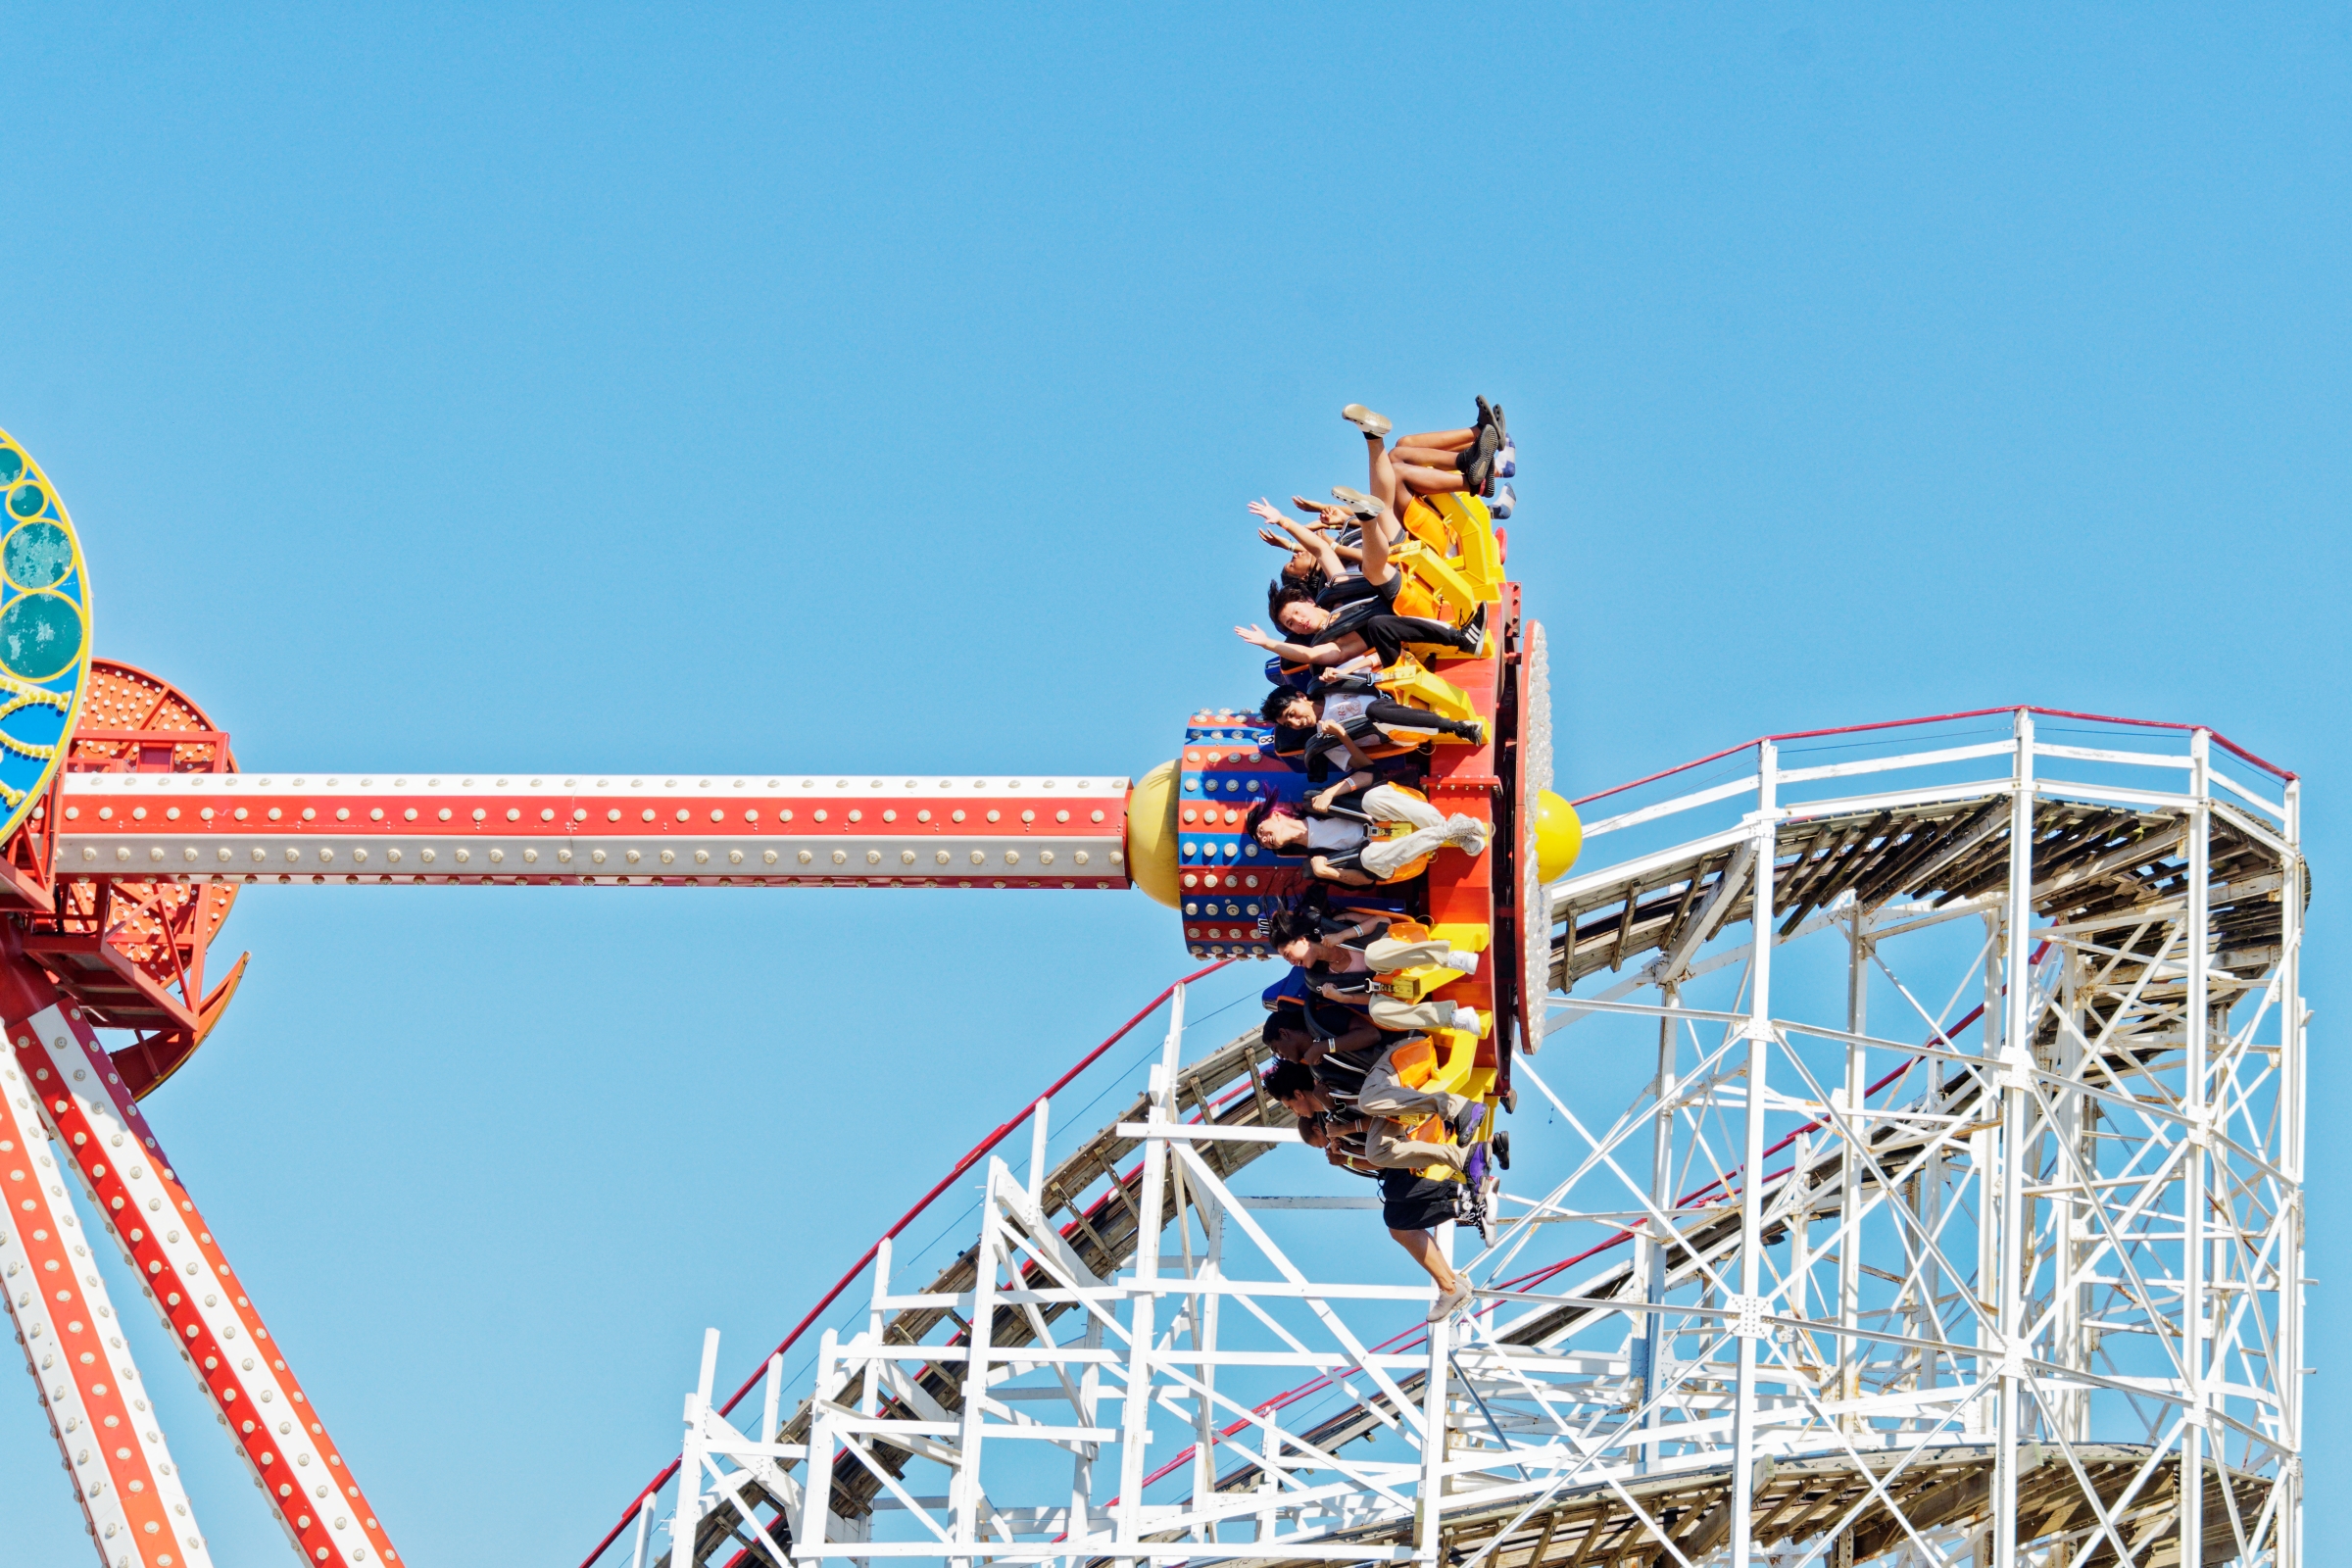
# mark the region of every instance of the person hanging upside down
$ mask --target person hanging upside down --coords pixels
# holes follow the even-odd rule
[[[1348,577],[1335,548],[1304,528],[1297,529],[1296,542],[1318,541],[1317,569],[1326,577],[1326,587],[1314,593],[1302,583],[1279,579],[1269,592],[1269,617],[1297,642],[1276,641],[1254,625],[1235,628],[1237,635],[1294,664],[1331,666],[1374,653],[1385,665],[1394,663],[1405,643],[1431,644],[1479,657],[1485,652],[1486,606],[1481,604],[1467,625],[1457,628],[1441,621],[1394,614],[1393,607],[1404,577],[1388,558],[1393,517],[1378,503],[1368,503],[1371,525],[1365,530],[1359,576]],[[1269,506],[1265,511],[1288,525]]]
[[[1298,1126],[1301,1141],[1325,1152],[1328,1162],[1351,1173],[1378,1179],[1383,1173],[1365,1157],[1361,1133],[1362,1119],[1334,1112],[1299,1121]]]
[[[1310,529],[1301,529],[1268,506],[1260,515],[1273,514],[1324,575],[1324,588],[1315,591],[1284,574],[1265,596],[1265,614],[1299,642],[1277,642],[1256,627],[1232,627],[1235,635],[1295,665],[1332,665],[1372,653],[1391,666],[1406,642],[1424,642],[1477,656],[1487,650],[1487,608],[1482,603],[1464,627],[1394,612],[1404,575],[1388,558],[1388,547],[1401,530],[1384,504],[1367,499],[1357,513],[1366,524],[1358,576],[1346,576],[1348,567],[1333,545]]]
[[[1444,1154],[1459,1152],[1436,1144],[1413,1143],[1415,1166],[1384,1162],[1377,1151],[1391,1148],[1391,1141],[1381,1137],[1378,1118],[1351,1119],[1337,1108],[1306,1068],[1283,1061],[1266,1074],[1263,1087],[1300,1121],[1303,1138],[1320,1147],[1363,1135],[1363,1158],[1378,1167],[1384,1223],[1396,1243],[1429,1274],[1440,1295],[1427,1315],[1433,1323],[1450,1315],[1471,1300],[1471,1285],[1447,1265],[1434,1233],[1437,1226],[1455,1219],[1461,1187],[1419,1174],[1426,1165],[1447,1163]]]
[[[1404,935],[1391,936],[1401,917],[1381,911],[1304,906],[1278,910],[1268,919],[1272,945],[1281,957],[1303,969],[1322,964],[1339,973],[1383,972],[1427,965],[1448,966],[1464,974],[1475,974],[1480,966],[1480,954],[1456,951],[1446,939],[1409,934],[1419,928],[1407,922]]]
[[[1318,514],[1314,525],[1297,523],[1261,498],[1248,509],[1272,526],[1260,529],[1261,540],[1292,553],[1273,588],[1303,588],[1317,605],[1335,612],[1349,604],[1377,598],[1386,607],[1394,603],[1402,577],[1389,563],[1389,552],[1405,536],[1402,526],[1385,507],[1364,497],[1355,507],[1315,504],[1294,495],[1293,505]],[[1270,602],[1269,614],[1277,613]]]
[[[1469,1139],[1484,1117],[1485,1105],[1457,1095],[1417,1090],[1404,1085],[1392,1061],[1397,1052],[1427,1045],[1421,1037],[1413,1037],[1385,1053],[1368,1072],[1352,1109],[1368,1123],[1362,1130],[1367,1158],[1383,1168],[1424,1171],[1440,1165],[1462,1176],[1475,1187],[1488,1175],[1490,1152],[1487,1145],[1422,1141],[1412,1137],[1413,1131],[1434,1116],[1440,1118],[1449,1139]],[[1298,1064],[1279,1061],[1264,1078],[1267,1091],[1299,1117],[1345,1109],[1311,1070]]]
[[[1490,825],[1461,813],[1441,813],[1417,793],[1393,784],[1375,784],[1373,773],[1359,769],[1308,799],[1303,808],[1263,798],[1250,808],[1243,822],[1243,832],[1279,857],[1306,858],[1308,872],[1319,879],[1361,887],[1405,880],[1426,869],[1428,859],[1442,847],[1451,846],[1474,858],[1488,848]]]
[[[1332,594],[1332,606],[1368,595],[1361,570],[1369,532],[1372,546],[1384,552],[1403,536],[1403,528],[1391,514],[1366,497],[1359,506],[1314,502],[1294,495],[1292,506],[1314,516],[1314,522],[1301,524],[1291,519],[1262,498],[1247,509],[1270,525],[1259,529],[1261,541],[1290,553],[1277,581],[1305,587],[1320,600]]]
[[[1325,1003],[1323,1006],[1339,1016],[1338,1028],[1331,1016],[1310,1017],[1310,1007],[1287,1006],[1273,1011],[1261,1028],[1261,1043],[1274,1057],[1306,1065],[1350,1098],[1363,1073],[1395,1033],[1368,1021],[1365,1015],[1343,1004]],[[1325,1064],[1337,1064],[1336,1073],[1322,1073]]]
[[[1336,1103],[1351,1106],[1369,1070],[1383,1053],[1378,1046],[1343,1054],[1327,1053],[1322,1043],[1311,1040],[1278,1022],[1268,1022],[1261,1035],[1278,1061],[1294,1061],[1308,1068],[1324,1095]],[[1375,1040],[1387,1038],[1375,1031]]]
[[[1274,689],[1261,704],[1261,715],[1276,727],[1276,751],[1288,752],[1295,741],[1306,765],[1310,782],[1323,783],[1335,753],[1345,759],[1350,771],[1372,767],[1372,760],[1362,748],[1372,745],[1417,745],[1440,733],[1478,744],[1484,741],[1485,729],[1481,721],[1452,719],[1391,700],[1372,677],[1358,673],[1326,676],[1320,694],[1310,695],[1284,688]]]
[[[1334,610],[1321,606],[1300,586],[1279,585],[1269,597],[1275,624],[1293,640],[1276,639],[1254,624],[1235,627],[1236,636],[1280,658],[1285,663],[1323,666],[1342,664],[1371,653],[1384,664],[1394,664],[1406,644],[1432,645],[1473,657],[1483,657],[1487,650],[1486,628],[1488,606],[1481,603],[1467,624],[1458,628],[1437,620],[1393,614],[1387,608],[1396,579],[1391,579],[1386,598],[1359,599]]]
[[[1363,915],[1350,922],[1345,916],[1298,909],[1276,914],[1271,922],[1271,939],[1279,956],[1303,971],[1309,991],[1328,1000],[1362,1008],[1377,1028],[1390,1031],[1452,1029],[1483,1036],[1487,1026],[1476,1010],[1434,996],[1411,1002],[1377,990],[1378,977],[1415,967],[1436,966],[1465,974],[1476,972],[1480,956],[1474,953],[1455,953],[1444,939],[1397,940],[1385,936],[1392,918],[1378,914]]]

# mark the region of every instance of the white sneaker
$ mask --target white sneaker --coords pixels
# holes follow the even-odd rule
[[[1482,1038],[1487,1034],[1487,1023],[1476,1010],[1467,1006],[1456,1004],[1453,1009],[1450,1028]]]
[[[1343,418],[1358,427],[1367,437],[1376,438],[1386,437],[1394,428],[1391,420],[1361,405],[1351,403],[1343,409]]]
[[[1455,969],[1466,975],[1476,975],[1479,966],[1480,956],[1479,953],[1455,951],[1448,954],[1438,961],[1443,965]]]
[[[1458,812],[1450,816],[1446,824],[1446,841],[1474,858],[1483,854],[1490,844],[1491,825]]]
[[[1447,1318],[1471,1301],[1474,1293],[1466,1277],[1457,1275],[1453,1289],[1441,1294],[1428,1312],[1426,1321],[1433,1324]]]

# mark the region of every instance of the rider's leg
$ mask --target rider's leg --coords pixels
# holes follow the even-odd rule
[[[1436,467],[1453,466],[1457,455],[1473,448],[1477,440],[1477,431],[1470,428],[1399,436],[1393,442],[1392,460]]]
[[[1396,1120],[1408,1118],[1415,1122],[1434,1114],[1451,1120],[1462,1114],[1473,1102],[1464,1097],[1440,1091],[1428,1091],[1403,1084],[1393,1067],[1391,1055],[1385,1055],[1368,1070],[1357,1096],[1357,1108],[1367,1114]]]
[[[1486,824],[1463,814],[1443,814],[1426,801],[1387,784],[1366,791],[1363,800],[1364,813],[1376,820],[1408,822],[1414,830],[1396,839],[1375,841],[1367,845],[1358,862],[1367,873],[1383,879],[1422,856],[1448,844],[1474,857],[1486,849],[1491,829]]]
[[[1366,1157],[1375,1166],[1425,1171],[1438,1165],[1466,1176],[1469,1152],[1450,1143],[1430,1143],[1410,1138],[1411,1124],[1387,1118],[1369,1118],[1365,1138]]]
[[[1407,1231],[1392,1229],[1389,1233],[1429,1275],[1442,1293],[1452,1291],[1457,1277],[1446,1260],[1434,1233],[1429,1231]]]

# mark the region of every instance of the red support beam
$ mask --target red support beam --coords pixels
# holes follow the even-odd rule
[[[219,1244],[96,1037],[83,1007],[62,996],[43,968],[21,953],[14,931],[0,925],[0,1019],[16,1068],[30,1089],[61,1154],[71,1159],[122,1250],[146,1282],[150,1299],[307,1561],[336,1568],[373,1568],[399,1559],[341,1454],[239,1282]]]

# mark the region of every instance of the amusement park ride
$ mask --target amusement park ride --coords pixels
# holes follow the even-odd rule
[[[1140,778],[248,774],[204,710],[163,679],[91,658],[84,563],[60,499],[30,457],[0,435],[0,1285],[102,1563],[195,1568],[213,1561],[94,1255],[111,1243],[161,1318],[305,1561],[366,1568],[402,1559],[139,1106],[216,1028],[244,972],[207,959],[239,890],[255,883],[1140,889],[1177,910],[1196,969],[1129,1022],[1166,1011],[1166,1044],[1141,1097],[1049,1164],[1050,1105],[1105,1042],[950,1172],[983,1179],[974,1242],[920,1289],[892,1278],[892,1229],[731,1398],[715,1397],[716,1336],[708,1336],[678,1460],[639,1494],[588,1562],[744,1565],[897,1558],[1117,1564],[1224,1560],[1568,1568],[1642,1563],[2300,1564],[2304,1004],[2298,781],[2207,729],[2020,708],[1761,740],[1603,794],[1610,815],[1581,827],[1551,782],[1544,638],[1504,574],[1503,539],[1475,498],[1433,496],[1407,510],[1403,612],[1488,623],[1481,653],[1427,649],[1383,675],[1396,699],[1486,723],[1484,740],[1430,748],[1430,803],[1492,825],[1484,855],[1439,850],[1400,910],[1487,962],[1417,981],[1480,1013],[1481,1031],[1433,1031],[1429,1080],[1498,1108],[1538,1095],[1569,1147],[1544,1191],[1494,1199],[1466,1314],[1424,1325],[1429,1287],[1362,1283],[1295,1258],[1322,1226],[1371,1226],[1369,1199],[1239,1194],[1236,1175],[1298,1132],[1259,1080],[1270,1058],[1255,1030],[1186,1059],[1186,983],[1267,949],[1265,921],[1300,875],[1242,832],[1250,805],[1304,789],[1254,713],[1196,712],[1175,759]],[[1638,1060],[1640,1087],[1614,1116],[1527,1059],[1561,1035],[1586,1078]],[[864,1273],[871,1305],[817,1340],[807,1381],[788,1391],[782,1354]],[[1565,876],[1581,835],[1630,846],[1613,864]],[[993,1153],[1025,1125],[1025,1175]]]

